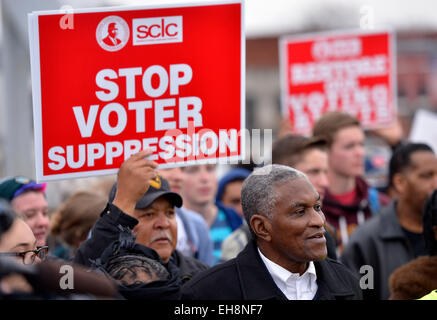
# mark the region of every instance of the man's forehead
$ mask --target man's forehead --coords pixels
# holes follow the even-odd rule
[[[35,207],[43,206],[47,206],[47,202],[45,196],[45,195],[42,191],[32,190],[30,191],[26,191],[25,193],[21,194],[13,199],[11,203],[12,203],[13,207],[15,205],[30,207],[37,206]]]
[[[239,179],[237,180],[233,180],[229,182],[225,185],[225,189],[231,189],[240,188],[242,185],[244,181],[243,179]]]
[[[409,168],[415,170],[419,170],[431,167],[433,167],[433,168],[437,166],[437,158],[433,152],[429,151],[417,151],[413,153],[412,153],[410,157],[410,166],[408,166],[407,169]]]
[[[314,147],[313,148],[307,149],[303,154],[303,159],[309,159],[314,156],[317,155],[327,156],[328,154],[327,150],[325,149]]]
[[[353,124],[345,126],[337,129],[334,133],[334,141],[336,138],[343,137],[345,138],[348,137],[348,132],[349,134],[351,130],[355,130],[356,132],[360,132],[364,134],[364,132],[362,128],[358,125]]]
[[[320,164],[328,166],[328,155],[327,151],[319,149],[314,148],[305,152],[302,156],[300,161],[296,163],[295,168],[299,170],[300,167],[306,167],[311,164],[311,165]]]
[[[19,246],[35,246],[37,241],[33,233],[31,228],[25,221],[20,218],[18,219],[17,219],[15,223],[16,223],[15,230],[18,235],[19,233],[19,241],[14,245]]]
[[[275,185],[276,192],[284,192],[287,196],[284,198],[293,199],[294,202],[299,198],[305,197],[306,198],[318,198],[319,195],[314,187],[311,183],[306,175],[302,176],[277,182]]]

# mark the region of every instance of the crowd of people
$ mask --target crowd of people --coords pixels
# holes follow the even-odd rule
[[[202,164],[161,170],[156,163],[148,158],[153,151],[143,150],[125,160],[119,169],[115,183],[103,188],[91,187],[73,192],[59,207],[51,211],[47,203],[46,186],[25,177],[6,177],[0,180],[0,297],[6,299],[67,299],[236,300],[337,300],[436,299],[437,279],[437,157],[427,144],[409,142],[392,136],[385,140],[393,151],[389,162],[386,188],[377,188],[368,184],[365,175],[365,139],[367,133],[356,118],[346,113],[332,112],[324,115],[316,122],[311,137],[297,136],[287,131],[280,133],[273,144],[271,161],[251,170],[237,165],[218,179],[216,164]],[[74,272],[73,283],[69,283],[56,268],[70,266]],[[381,138],[387,132],[379,130]]]

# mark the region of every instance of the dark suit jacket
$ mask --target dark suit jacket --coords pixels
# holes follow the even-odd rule
[[[194,277],[183,286],[182,293],[182,299],[191,300],[288,300],[276,285],[258,253],[256,243],[252,240],[237,257],[200,273]],[[327,257],[325,260],[315,263],[317,278],[318,290],[316,295],[316,299],[325,300],[345,300],[362,299],[362,292],[359,286],[359,280],[342,264]]]

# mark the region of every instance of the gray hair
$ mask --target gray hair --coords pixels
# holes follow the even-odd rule
[[[305,174],[291,167],[277,164],[271,164],[255,170],[254,172],[247,177],[243,184],[241,194],[241,201],[244,215],[247,223],[250,228],[250,219],[255,214],[261,214],[269,218],[272,216],[277,198],[277,194],[274,188],[279,182],[303,177],[307,179]]]

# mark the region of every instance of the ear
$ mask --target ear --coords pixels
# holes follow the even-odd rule
[[[395,189],[398,193],[403,194],[405,190],[406,185],[406,181],[405,176],[400,173],[396,173],[393,177],[393,185]]]
[[[257,238],[261,239],[267,242],[271,242],[271,229],[272,231],[270,220],[266,217],[264,215],[256,214],[251,217],[250,222],[250,226]]]

